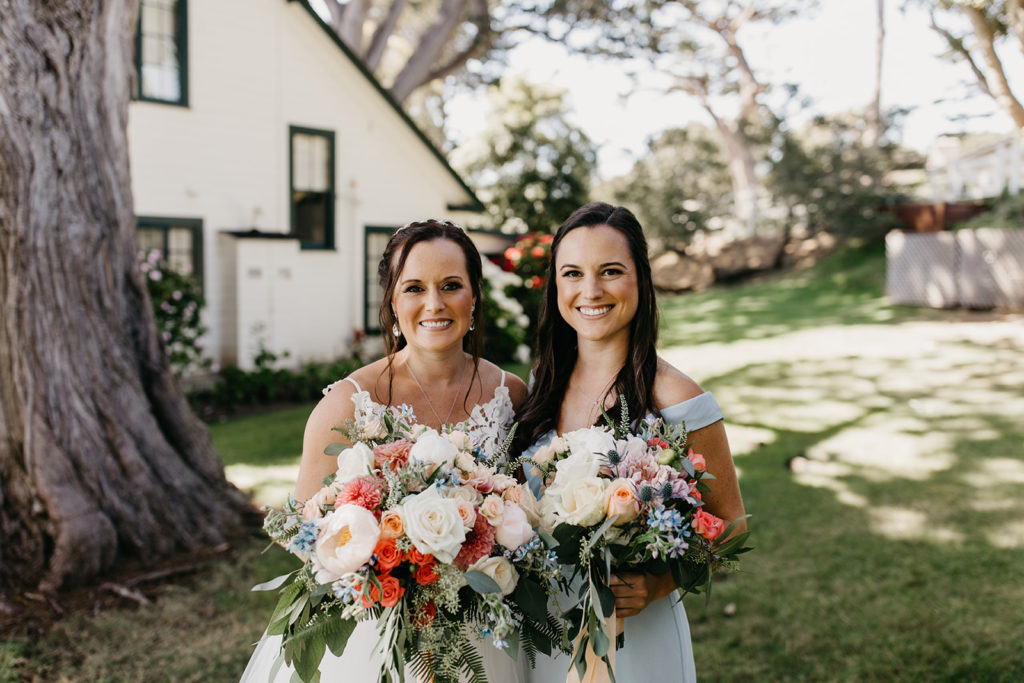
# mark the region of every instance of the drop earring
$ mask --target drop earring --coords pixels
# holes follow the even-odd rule
[[[475,331],[475,302],[471,309],[471,323],[469,327],[469,331]]]
[[[393,323],[392,327],[392,331],[395,338],[400,338],[402,335],[401,331],[398,326],[397,323]]]

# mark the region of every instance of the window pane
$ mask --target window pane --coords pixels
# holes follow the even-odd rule
[[[193,274],[194,270],[193,242],[194,236],[193,231],[188,228],[171,227],[168,231],[168,251],[167,260],[171,268],[177,272],[187,275]]]
[[[139,228],[137,232],[137,245],[139,250],[144,256],[155,250],[160,251],[163,257],[164,241],[164,231],[159,228]]]
[[[181,100],[181,66],[178,45],[179,38],[184,39],[178,32],[176,0],[143,0],[140,16],[141,50],[139,57],[140,63],[140,91],[143,97],[177,102]]]
[[[293,137],[293,181],[295,190],[306,190],[316,192],[324,192],[328,190],[329,182],[329,140],[324,136],[301,134],[296,133]]]
[[[367,331],[377,330],[378,325],[378,312],[383,299],[383,293],[380,287],[377,274],[377,268],[391,234],[390,232],[374,230],[368,230],[366,238],[365,271],[365,294],[366,306],[364,314],[364,320]]]
[[[328,202],[326,193],[298,192],[293,192],[293,202],[295,206],[295,226],[297,235],[302,243],[317,245],[328,246],[327,219]]]

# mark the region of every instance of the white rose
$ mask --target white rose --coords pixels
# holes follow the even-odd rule
[[[366,445],[360,442],[340,453],[337,457],[337,468],[335,484],[339,486],[356,477],[372,473],[375,463],[372,450]]]
[[[458,450],[453,444],[435,430],[429,428],[418,438],[410,450],[409,457],[422,462],[434,465],[432,470],[442,466],[451,467],[454,463]]]
[[[595,477],[598,473],[601,465],[600,456],[588,451],[575,452],[556,463],[555,470],[555,476],[552,487],[557,490],[574,487],[578,482]]]
[[[598,427],[590,427],[569,432],[564,437],[572,453],[592,453],[604,455],[610,450],[614,450],[616,445],[614,437],[607,429]]]
[[[466,432],[459,430],[455,430],[445,435],[448,441],[454,445],[458,449],[464,451],[469,449],[471,445],[471,441],[469,436]]]
[[[384,439],[387,435],[386,429],[380,420],[372,420],[364,426],[362,430],[363,438],[370,439]]]
[[[524,511],[530,524],[535,527],[541,524],[542,512],[542,506],[535,496],[531,488],[527,485],[522,485],[520,497],[518,504]]]
[[[545,445],[538,448],[531,458],[533,462],[539,465],[543,465],[551,461],[555,455],[555,449],[549,445]]]
[[[492,494],[486,497],[479,507],[479,512],[492,526],[497,527],[501,524],[504,511],[504,502],[500,496]]]
[[[560,436],[555,436],[548,444],[554,449],[555,453],[560,453],[564,451],[568,448],[568,444],[564,438]]]
[[[608,484],[608,480],[593,476],[577,482],[570,488],[561,489],[553,498],[553,509],[559,521],[581,526],[594,526],[605,518],[605,490]],[[545,500],[551,495],[549,490]]]
[[[446,487],[443,491],[443,496],[450,498],[465,501],[475,506],[482,502],[483,496],[474,487],[464,486]]]
[[[345,504],[326,514],[318,523],[318,535],[315,545],[313,563],[316,579],[320,584],[326,584],[336,580],[345,574],[355,572],[368,561],[379,539],[380,531],[376,518],[371,512],[360,506],[352,504]]]
[[[515,550],[532,539],[535,533],[526,513],[520,506],[509,501],[505,501],[501,525],[497,527],[495,539],[503,546],[511,550]]]
[[[406,497],[402,504],[402,512],[406,534],[420,552],[433,555],[439,562],[450,563],[458,553],[465,538],[465,527],[456,501],[441,496],[436,487],[432,486],[424,492]]]
[[[469,471],[476,465],[476,461],[474,457],[468,453],[461,450],[455,458],[455,463],[458,468],[464,471]]]
[[[487,557],[480,560],[469,567],[469,571],[480,571],[495,581],[498,585],[502,595],[508,595],[514,590],[518,582],[519,576],[517,571],[510,561],[503,557]]]

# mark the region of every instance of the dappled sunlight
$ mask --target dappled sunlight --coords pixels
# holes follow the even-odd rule
[[[849,484],[845,482],[840,478],[849,476],[853,473],[853,469],[847,465],[835,462],[809,460],[802,457],[796,457],[791,463],[791,467],[794,473],[794,481],[805,486],[833,491],[838,502],[852,507],[867,508],[869,504],[867,497],[853,491]]]
[[[285,502],[294,488],[298,473],[298,465],[255,466],[243,464],[236,464],[225,467],[225,472],[228,479],[240,489],[250,494],[255,505],[266,505],[279,506]]]
[[[950,451],[952,444],[948,435],[932,432],[916,435],[890,429],[885,423],[879,425],[846,429],[812,447],[807,453],[808,459],[821,461],[836,460],[857,469],[856,475],[868,481],[884,482],[896,478],[922,481],[953,466],[955,458]]]
[[[979,464],[963,475],[965,481],[976,488],[986,490],[998,485],[1024,485],[1024,461],[1007,458],[992,458],[982,460]]]
[[[872,509],[868,518],[872,531],[886,538],[905,541],[920,540],[941,544],[961,544],[965,537],[963,533],[946,527],[935,525],[928,515],[920,511],[904,507],[880,506]]]
[[[741,456],[756,452],[759,448],[776,440],[776,434],[773,430],[737,424],[730,422],[726,427],[731,452],[735,456]]]
[[[986,531],[985,535],[988,542],[995,547],[1005,549],[1024,549],[1024,520],[1016,520],[999,524]]]
[[[834,400],[817,400],[811,405],[800,403],[777,402],[761,403],[753,405],[736,400],[726,392],[722,392],[725,396],[721,403],[728,406],[729,417],[745,423],[762,424],[794,431],[813,433],[860,418],[865,414],[864,409],[854,403]]]

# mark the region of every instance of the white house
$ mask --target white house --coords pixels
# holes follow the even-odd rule
[[[1005,135],[947,136],[939,137],[929,150],[926,165],[931,198],[935,202],[948,202],[996,197],[1006,190],[1015,195],[1024,185],[1024,132],[1019,131]]]
[[[304,0],[142,0],[137,45],[138,89],[130,110],[128,134],[133,188],[141,248],[161,247],[176,267],[199,274],[207,301],[208,353],[215,361],[248,367],[260,344],[275,352],[288,351],[295,361],[328,360],[345,354],[356,329],[374,332],[379,295],[374,272],[385,242],[395,226],[426,217],[449,217],[459,210],[481,210],[480,202],[434,147]]]

